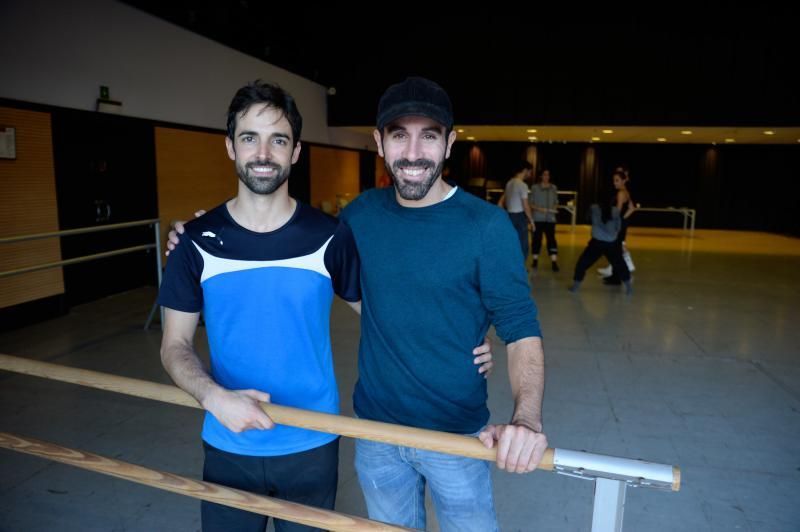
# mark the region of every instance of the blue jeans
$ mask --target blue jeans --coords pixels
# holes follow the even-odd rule
[[[424,501],[425,483],[429,484],[441,532],[490,532],[499,530],[493,502],[490,462],[359,439],[356,443],[355,466],[366,502],[370,518],[398,525],[426,530],[426,514]]]

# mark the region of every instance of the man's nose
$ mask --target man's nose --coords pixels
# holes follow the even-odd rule
[[[419,146],[417,140],[411,140],[406,147],[405,154],[405,158],[412,162],[418,159],[420,151]]]
[[[268,160],[271,152],[270,144],[266,142],[264,143],[260,143],[257,152],[257,154],[260,160]]]

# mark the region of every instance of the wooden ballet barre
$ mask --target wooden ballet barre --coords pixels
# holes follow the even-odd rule
[[[260,403],[263,410],[276,423],[340,435],[490,461],[496,461],[496,448],[488,449],[475,437],[460,435],[305,410],[268,403]],[[604,478],[623,482],[630,486],[680,490],[680,471],[678,467],[579,451],[548,448],[538,466],[541,469],[590,480]],[[163,384],[0,354],[0,369],[179,405],[202,409],[193,397],[176,386]]]
[[[375,441],[424,449],[491,461],[496,460],[496,451],[485,447],[477,438],[330,414],[277,405],[273,403],[261,403],[261,407],[275,423]],[[0,354],[0,369],[124,394],[193,408],[202,409],[201,405],[189,394],[175,386],[136,379]],[[552,449],[548,451],[539,467],[552,470]]]
[[[193,479],[152,469],[91,453],[73,449],[31,438],[0,432],[0,448],[28,454],[175,493],[259,514],[328,530],[343,531],[405,531],[409,529],[350,515],[256,494],[208,482]]]

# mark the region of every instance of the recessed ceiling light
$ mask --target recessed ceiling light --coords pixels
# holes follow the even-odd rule
[[[686,135],[691,135],[694,133],[690,130],[683,130],[682,129],[681,134]]]
[[[475,137],[473,136],[469,136],[465,138],[467,138],[467,140],[475,140]]]
[[[774,135],[775,133],[775,132],[771,130],[767,130],[763,132],[766,135]]]
[[[527,129],[526,133],[537,133],[537,129]]]
[[[735,139],[731,138],[726,138],[724,141],[727,143],[734,143],[735,141]]]
[[[667,140],[667,139],[663,137],[660,137],[656,139],[659,142],[666,142]]]
[[[594,141],[599,141],[600,139],[600,137],[592,137],[591,140]]]
[[[535,136],[530,136],[529,135],[528,140],[534,141],[537,140],[537,137]]]
[[[603,132],[601,133],[608,134],[612,134],[614,131],[611,129],[605,129],[601,131]]]
[[[460,128],[461,129],[457,129],[457,132],[460,133],[464,133],[465,130]]]

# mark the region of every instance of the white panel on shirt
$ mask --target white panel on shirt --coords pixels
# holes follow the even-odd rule
[[[304,269],[316,272],[330,279],[330,274],[325,267],[324,260],[325,251],[333,238],[332,235],[318,250],[308,255],[288,259],[274,260],[242,260],[223,258],[212,255],[204,250],[193,241],[192,242],[201,254],[204,262],[201,283],[217,275],[238,271],[271,267],[278,267]]]

